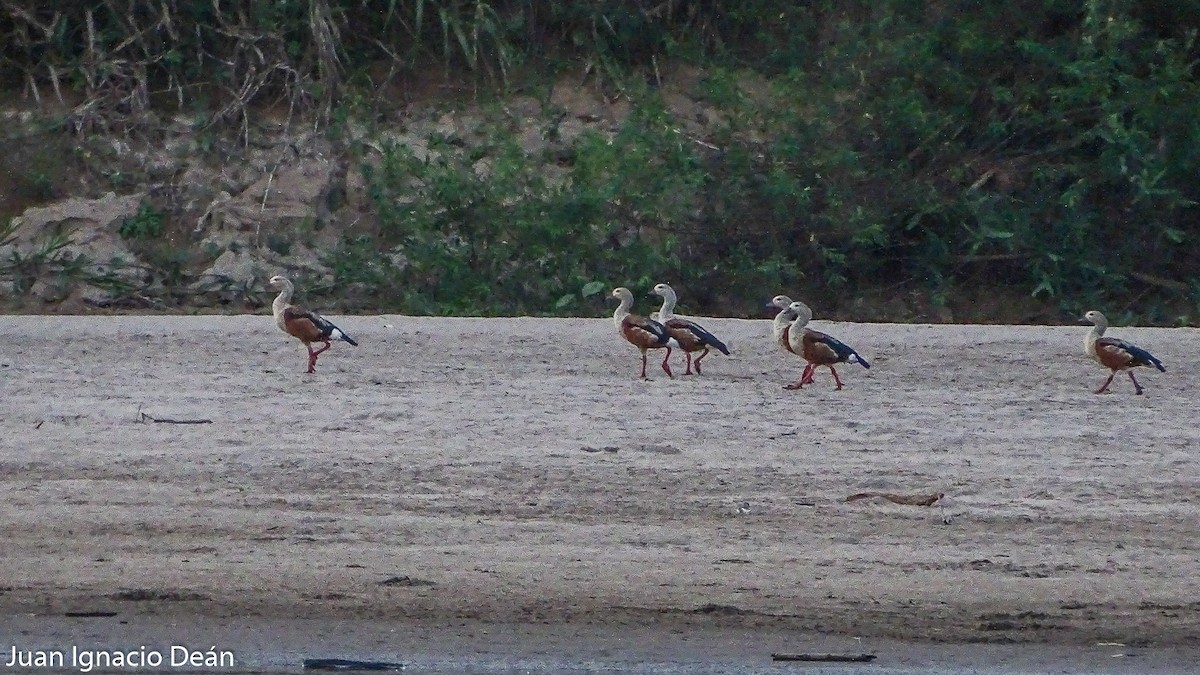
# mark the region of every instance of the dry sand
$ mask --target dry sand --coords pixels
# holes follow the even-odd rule
[[[1110,395],[1092,395],[1106,373],[1082,355],[1084,328],[894,325],[813,323],[854,345],[874,366],[839,368],[848,388],[834,392],[826,370],[802,391],[783,391],[801,365],[771,342],[768,321],[704,320],[733,350],[733,356],[710,355],[702,377],[636,379],[638,352],[618,339],[610,320],[347,317],[337,320],[362,346],[338,343],[307,376],[302,345],[279,333],[269,317],[2,317],[0,325],[0,616],[97,610],[149,615],[445,622],[466,621],[754,628],[916,640],[1189,645],[1200,637],[1200,437],[1196,422],[1200,330],[1112,328],[1162,358],[1168,372],[1138,371],[1148,394],[1136,397],[1123,377]],[[923,507],[844,499],[859,492],[945,493],[944,506]],[[155,418],[213,420],[195,426],[139,421],[139,410]]]

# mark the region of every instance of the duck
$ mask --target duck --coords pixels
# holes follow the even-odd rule
[[[303,342],[308,351],[308,366],[307,373],[314,373],[318,356],[330,348],[332,340],[341,340],[353,346],[358,346],[357,342],[335,325],[315,312],[309,311],[290,302],[294,292],[294,286],[290,279],[277,274],[269,280],[269,284],[280,291],[272,304],[272,310],[277,326],[283,331]],[[312,343],[322,342],[324,346],[317,350],[313,350]]]
[[[678,342],[686,357],[686,375],[692,374],[693,364],[697,375],[701,375],[701,360],[714,348],[728,356],[730,351],[724,343],[707,330],[695,322],[677,317],[673,312],[678,297],[669,284],[659,283],[653,287],[652,294],[662,297],[663,301],[656,320],[665,327],[670,335]],[[692,352],[702,352],[693,359]]]
[[[1093,326],[1085,337],[1085,353],[1101,365],[1111,370],[1109,377],[1094,393],[1101,394],[1106,392],[1118,372],[1125,371],[1134,386],[1136,395],[1142,395],[1144,390],[1134,376],[1132,369],[1137,367],[1152,366],[1163,373],[1167,370],[1161,361],[1145,350],[1124,340],[1103,336],[1109,324],[1105,315],[1098,311],[1092,310],[1084,314],[1079,322]]]
[[[774,339],[781,348],[790,353],[794,353],[789,340],[790,324],[796,317],[789,307],[793,301],[787,295],[777,295],[766,305],[767,309],[777,308],[780,310],[773,319],[772,331]]]
[[[794,383],[783,387],[787,389],[800,389],[805,384],[812,384],[816,367],[824,365],[829,368],[836,384],[836,389],[841,390],[844,386],[833,365],[839,363],[857,363],[868,369],[871,365],[852,348],[829,335],[806,327],[812,316],[812,310],[802,302],[796,301],[789,304],[786,315],[795,317],[787,327],[785,333],[788,351],[803,357],[807,364],[800,379]],[[780,322],[777,315],[776,323]]]
[[[666,349],[666,354],[660,366],[669,377],[674,378],[668,362],[673,348],[680,348],[679,342],[670,336],[666,328],[657,321],[632,313],[633,293],[626,287],[617,287],[611,291],[611,296],[619,300],[619,305],[612,316],[620,336],[640,350],[642,357],[641,379],[648,379],[647,370],[647,354],[649,349]]]

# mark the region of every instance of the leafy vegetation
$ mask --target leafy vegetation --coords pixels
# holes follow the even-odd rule
[[[69,88],[85,95],[66,120],[76,134],[142,131],[154,107],[204,107],[204,133],[244,134],[250,106],[280,102],[342,134],[353,116],[385,102],[371,95],[433,69],[498,93],[538,91],[553,76],[582,67],[587,86],[628,104],[633,112],[620,125],[575,136],[550,156],[525,149],[513,121],[495,113],[475,138],[430,137],[427,146],[387,145],[368,177],[379,229],[351,234],[327,258],[349,304],[432,313],[591,313],[598,287],[666,279],[689,288],[690,310],[754,314],[747,301],[783,289],[819,298],[828,311],[865,318],[882,310],[852,306],[855,296],[913,299],[975,317],[969,301],[984,294],[1018,300],[1030,311],[1012,318],[1055,320],[1092,305],[1162,323],[1195,323],[1200,311],[1196,176],[1200,167],[1199,4],[1158,0],[1020,0],[1008,3],[889,0],[749,0],[735,5],[667,0],[530,2],[526,0],[423,0],[366,4],[355,0],[284,0],[241,9],[192,0],[73,0],[54,5],[15,0],[0,7],[0,64],[31,97],[50,98]],[[705,76],[688,92],[708,113],[702,125],[673,108],[666,94],[672,65],[700,65]]]
[[[37,241],[34,246],[23,251],[16,247],[10,247],[17,239],[18,221],[14,219],[0,228],[0,249],[7,249],[4,256],[0,256],[0,280],[10,286],[13,295],[19,296],[30,291],[36,283],[41,282],[54,290],[48,297],[58,294],[61,301],[76,282],[83,281],[97,286],[123,291],[131,289],[112,269],[96,269],[86,256],[72,254],[67,248],[72,244],[68,234],[57,233]]]
[[[125,220],[118,228],[118,234],[124,239],[143,240],[160,238],[164,234],[166,225],[164,215],[148,203],[143,203],[135,215]]]
[[[391,144],[379,167],[366,166],[373,201],[381,226],[378,241],[357,238],[342,249],[342,279],[389,290],[401,310],[414,312],[501,313],[577,312],[602,281],[645,289],[664,278],[695,288],[722,286],[731,297],[757,297],[766,282],[778,282],[782,256],[743,245],[728,249],[710,238],[704,225],[710,211],[727,207],[707,195],[721,193],[726,185],[708,173],[701,146],[680,134],[663,108],[645,104],[612,136],[587,131],[566,148],[569,156],[555,174],[523,152],[510,131],[490,128],[480,143],[467,145],[452,139],[434,140],[426,150]],[[368,251],[373,259],[360,259]]]

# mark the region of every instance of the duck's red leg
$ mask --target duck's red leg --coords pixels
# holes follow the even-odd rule
[[[705,357],[710,351],[708,347],[705,347],[701,354],[695,358],[694,363],[695,370],[696,374],[701,374],[701,359]]]
[[[1098,394],[1105,393],[1114,378],[1116,371],[1113,371],[1103,385],[1093,393]]]
[[[329,349],[331,345],[330,341],[325,341],[323,347],[314,351],[311,346],[311,343],[306,345],[309,351],[309,368],[307,372],[311,373],[315,372],[315,367],[319,355]]]
[[[1144,391],[1135,378],[1132,370],[1127,370],[1126,372],[1135,387],[1135,391],[1136,395],[1143,395]]]
[[[692,374],[692,367],[693,361],[691,355],[691,353],[685,350],[686,364],[687,368],[684,375],[688,375]],[[698,360],[696,364],[697,368],[697,373],[699,372],[698,367],[699,367]]]
[[[833,366],[829,364],[829,368],[832,374],[836,384],[836,390],[840,390],[843,388],[843,384],[835,370]]]
[[[641,379],[648,379],[647,372],[647,353],[645,349],[641,350],[642,360]]]
[[[673,374],[669,366],[668,361],[670,357],[672,351],[672,347],[666,347],[666,354],[662,362],[662,368],[666,374],[673,379]]]
[[[306,348],[308,353],[308,362],[307,373],[314,373],[315,371],[316,356],[313,351],[311,345],[307,343],[305,343]]]
[[[815,364],[808,363],[805,369],[802,379],[802,384],[814,384],[815,368]]]
[[[784,386],[785,389],[792,390],[801,389],[805,383],[812,383],[811,376],[811,372],[813,368],[812,364],[807,364],[799,380],[789,385]]]
[[[816,365],[811,363],[807,365],[805,370],[803,379],[805,384],[815,384],[815,371]]]

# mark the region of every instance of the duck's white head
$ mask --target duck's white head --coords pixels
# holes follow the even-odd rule
[[[1103,314],[1095,310],[1092,310],[1085,313],[1080,322],[1096,325],[1103,323],[1107,323],[1106,318]]]
[[[793,301],[788,296],[782,295],[777,295],[772,299],[770,305],[767,307],[775,307],[781,309],[788,309]]]
[[[674,296],[674,291],[668,284],[662,283],[658,283],[652,288],[652,293],[661,297],[668,297],[668,295]]]
[[[622,287],[612,289],[611,296],[623,302],[627,301],[632,303],[633,299],[632,293],[628,288]]]
[[[789,304],[787,309],[790,313],[795,315],[797,320],[803,325],[808,323],[812,318],[812,311],[804,302],[796,301]]]
[[[279,289],[292,285],[289,279],[280,275],[275,275],[269,279],[268,283],[273,287]]]

